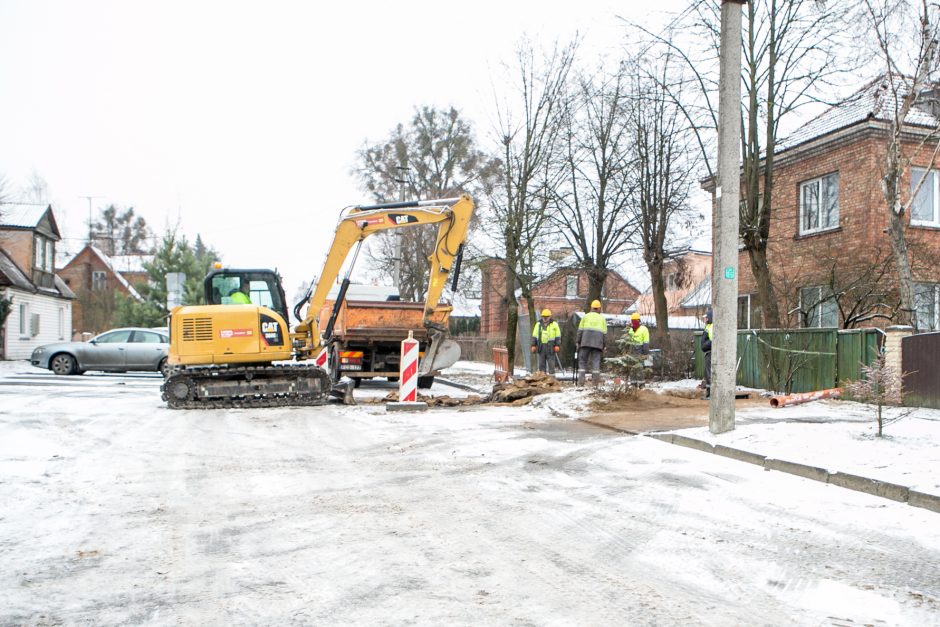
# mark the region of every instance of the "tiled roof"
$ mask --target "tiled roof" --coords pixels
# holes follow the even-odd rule
[[[777,154],[803,143],[848,127],[868,119],[883,121],[890,121],[900,104],[899,99],[903,98],[910,90],[910,79],[906,77],[894,76],[895,89],[891,89],[890,77],[883,75],[870,82],[848,98],[828,109],[777,144]],[[914,106],[910,110],[905,120],[905,124],[934,128],[940,125],[940,121],[935,116],[921,108]]]
[[[0,227],[25,228],[32,228],[36,227],[50,206],[43,204],[4,204],[0,205]]]

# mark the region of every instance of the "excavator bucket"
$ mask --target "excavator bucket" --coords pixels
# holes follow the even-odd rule
[[[461,350],[459,345],[456,341],[449,339],[445,339],[443,333],[433,332],[430,344],[419,365],[419,376],[425,376],[431,373],[445,369],[453,365],[461,357]]]

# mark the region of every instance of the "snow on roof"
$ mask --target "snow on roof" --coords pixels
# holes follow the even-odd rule
[[[115,268],[110,257],[93,245],[88,246],[110,270],[118,280],[128,291],[130,295],[138,301],[142,301],[143,299],[137,291],[126,279],[119,270]]]
[[[711,305],[711,277],[705,277],[695,288],[680,301],[680,307],[690,308],[699,307],[705,307]]]
[[[831,107],[778,143],[776,152],[781,152],[806,142],[858,123],[870,118],[882,121],[890,121],[901,104],[897,101],[910,92],[910,79],[906,77],[894,76],[895,89],[891,89],[890,80],[886,74],[870,82],[848,98]],[[915,106],[911,108],[905,120],[906,124],[935,128],[940,122],[935,116]]]
[[[0,207],[0,226],[4,227],[23,228],[31,228],[36,227],[49,207],[48,205],[28,204],[2,204]]]
[[[366,284],[350,284],[346,293],[346,300],[386,301],[390,296],[398,295],[398,289],[392,286],[386,286]],[[327,299],[336,299],[340,285],[336,284],[329,290]]]

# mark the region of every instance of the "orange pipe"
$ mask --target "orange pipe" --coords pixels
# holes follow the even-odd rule
[[[775,396],[770,399],[770,405],[773,407],[780,407],[791,406],[822,399],[833,398],[840,398],[842,393],[842,388],[833,388],[819,391],[780,396]]]

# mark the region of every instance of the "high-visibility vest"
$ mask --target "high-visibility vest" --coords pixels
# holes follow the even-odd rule
[[[538,346],[548,344],[558,344],[561,336],[560,328],[556,321],[552,321],[545,325],[539,320],[535,325],[532,332],[533,344]]]
[[[641,324],[635,331],[632,328],[628,328],[628,335],[631,343],[640,346],[644,344],[649,344],[650,338],[649,330],[646,326]]]

